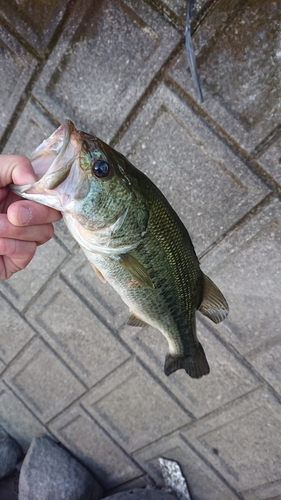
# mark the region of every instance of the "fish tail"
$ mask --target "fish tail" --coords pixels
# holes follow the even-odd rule
[[[168,353],[165,360],[164,373],[168,376],[179,369],[185,369],[186,373],[190,375],[190,377],[200,379],[203,375],[207,375],[210,371],[210,369],[202,345],[198,342],[197,350],[193,354],[189,354],[185,356],[180,356],[174,357]]]

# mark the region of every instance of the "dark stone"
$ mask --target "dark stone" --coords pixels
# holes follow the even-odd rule
[[[18,488],[19,472],[15,470],[12,474],[0,480],[0,499],[3,500],[18,500]]]
[[[72,456],[63,448],[48,437],[33,438],[31,445],[23,462],[20,474],[19,485],[19,500],[60,500],[98,500],[102,497],[103,489],[90,473]]]
[[[23,452],[21,448],[18,444],[12,437],[7,434],[5,430],[0,427],[0,479],[11,474],[14,470],[17,464],[22,457],[23,456]]]

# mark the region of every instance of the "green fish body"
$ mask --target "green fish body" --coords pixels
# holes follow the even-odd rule
[[[123,156],[97,138],[75,129],[73,122],[67,121],[33,153],[31,160],[35,170],[42,172],[44,162],[46,171],[36,184],[25,186],[13,186],[12,189],[22,196],[34,200],[62,211],[66,223],[73,236],[77,240],[98,276],[112,286],[130,309],[128,324],[135,326],[150,325],[160,330],[168,341],[169,351],[165,359],[164,373],[169,375],[182,367],[192,378],[198,378],[209,373],[209,367],[203,348],[197,339],[195,314],[197,309],[217,323],[223,320],[228,314],[228,306],[224,297],[215,285],[202,271],[187,230],[164,196],[148,177],[138,170]]]

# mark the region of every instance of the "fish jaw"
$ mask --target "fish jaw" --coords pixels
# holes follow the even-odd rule
[[[66,120],[51,136],[40,144],[30,156],[30,160],[38,180],[34,183],[19,186],[14,184],[9,185],[10,189],[18,195],[27,199],[35,201],[60,211],[70,210],[73,205],[73,194],[70,200],[70,195],[74,185],[76,190],[86,183],[85,176],[79,167],[79,156],[81,149],[81,143],[77,132],[74,125],[70,120]]]

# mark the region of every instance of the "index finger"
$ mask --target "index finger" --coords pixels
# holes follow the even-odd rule
[[[26,184],[35,182],[37,179],[31,164],[29,160],[25,156],[17,155],[0,155],[0,188],[2,188],[13,182],[15,184]]]

